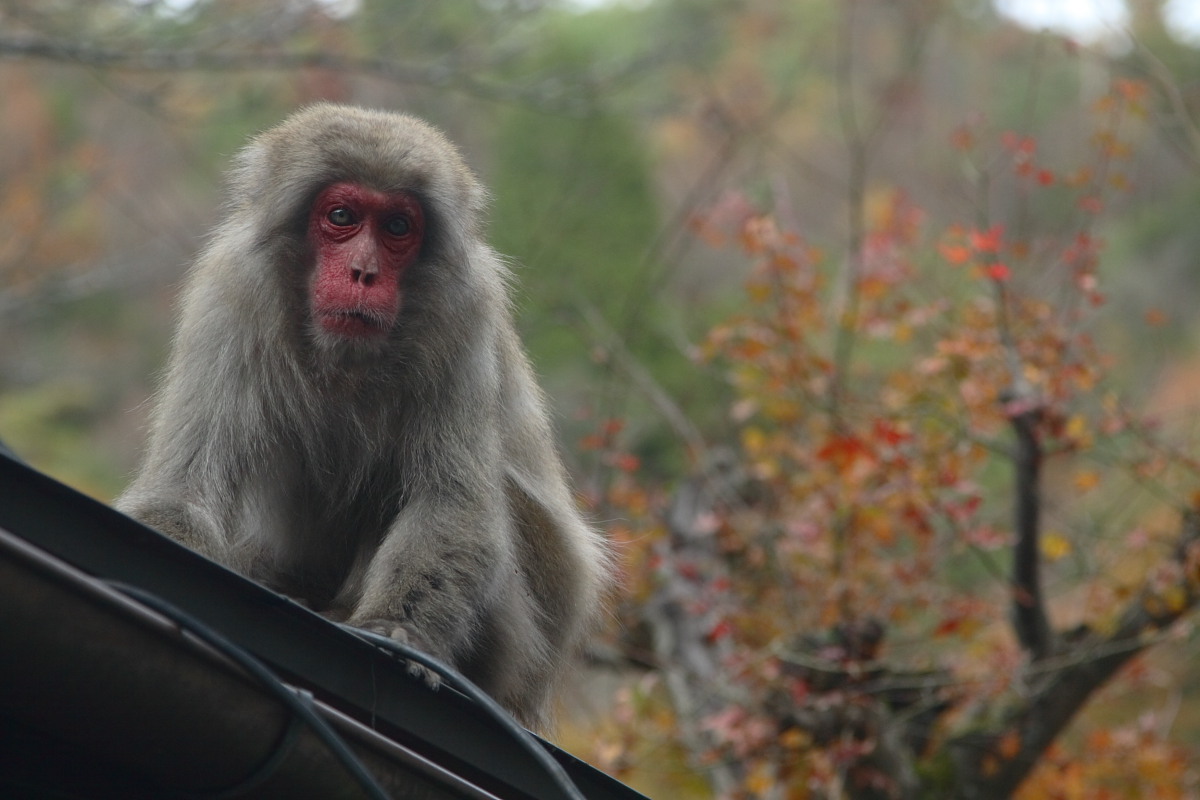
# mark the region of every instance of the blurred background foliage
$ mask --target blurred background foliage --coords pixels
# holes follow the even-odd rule
[[[1038,161],[1082,164],[1099,102],[1122,76],[1149,86],[1148,112],[1125,133],[1132,144],[1107,177],[1116,186],[1093,230],[1105,243],[1097,274],[1107,300],[1087,324],[1114,358],[1112,374],[1129,398],[1184,434],[1194,433],[1200,378],[1198,347],[1200,155],[1200,58],[1194,34],[1168,25],[1161,1],[1129,0],[1127,24],[1079,42],[1024,27],[984,0],[854,0],[853,39],[842,42],[845,5],[821,0],[654,0],[590,3],[561,0],[0,0],[0,436],[34,465],[103,501],[120,491],[140,452],[150,394],[169,343],[175,295],[187,263],[218,214],[222,172],[244,140],[299,106],[320,99],[407,110],[443,126],[494,192],[490,238],[515,266],[521,327],[555,407],[565,452],[584,493],[598,495],[627,466],[586,441],[607,423],[644,481],[671,487],[686,477],[700,444],[734,443],[740,436],[725,371],[697,356],[712,326],[743,308],[752,261],[736,248],[711,246],[696,221],[743,203],[763,210],[823,253],[844,253],[855,233],[848,186],[872,219],[892,213],[896,188],[929,219],[969,218],[978,201],[967,139],[1036,134]],[[1078,213],[1065,182],[1033,197],[1016,185],[984,193],[992,217],[1067,228]],[[1177,654],[1156,689],[1179,699],[1178,718],[1167,738],[1193,748],[1200,739],[1200,698],[1190,687],[1198,674]],[[649,763],[621,774],[664,796],[704,796],[682,757],[643,756]],[[870,346],[859,357],[887,363],[887,346]],[[946,579],[968,584],[979,577],[965,568]],[[594,745],[587,722],[579,725],[579,746]],[[1094,744],[1119,754],[1111,738]]]

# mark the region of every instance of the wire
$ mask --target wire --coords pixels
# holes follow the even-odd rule
[[[419,650],[384,635],[345,624],[338,624],[341,628],[398,657],[418,664],[434,672],[449,686],[465,695],[483,710],[521,747],[528,752],[569,800],[587,800],[571,780],[559,762],[555,760],[547,750],[540,745],[534,735],[516,722],[512,716],[489,695],[449,665]]]
[[[341,738],[322,717],[318,715],[311,704],[311,695],[293,689],[283,682],[260,661],[236,644],[187,613],[143,589],[116,581],[107,581],[108,585],[168,618],[229,658],[262,683],[269,691],[283,702],[295,716],[305,723],[372,800],[391,800],[388,794]],[[289,750],[293,736],[286,737],[273,751],[264,764],[246,779],[251,785],[261,783],[284,759],[277,754],[286,746]],[[217,797],[229,795],[231,790],[223,790],[217,793]],[[241,792],[248,785],[244,783],[232,788]]]
[[[160,613],[222,653],[255,677],[290,709],[298,720],[307,725],[373,800],[392,800],[342,739],[312,707],[310,694],[293,688],[283,682],[267,667],[244,649],[191,615],[157,596],[138,587],[115,581],[107,581],[110,586]],[[447,664],[421,651],[383,635],[340,623],[340,628],[400,659],[418,664],[437,674],[444,683],[469,698],[524,750],[530,755],[568,800],[587,800],[557,760],[540,745],[535,736],[517,723],[511,715],[488,694]],[[262,765],[236,787],[205,796],[218,799],[262,783],[279,765],[294,742],[297,726],[293,723],[284,738]]]

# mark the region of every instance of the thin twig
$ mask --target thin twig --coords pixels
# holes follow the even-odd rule
[[[560,81],[548,81],[518,86],[485,81],[474,72],[463,70],[448,59],[420,65],[375,57],[349,57],[321,51],[305,52],[274,50],[114,49],[79,41],[71,41],[32,35],[0,35],[0,59],[39,59],[116,71],[138,72],[241,71],[289,71],[303,69],[321,69],[333,72],[369,75],[400,83],[438,88],[452,88],[487,99],[527,102],[541,108],[566,113],[579,113],[588,110],[580,101],[577,84]]]

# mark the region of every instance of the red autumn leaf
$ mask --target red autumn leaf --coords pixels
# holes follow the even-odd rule
[[[1135,104],[1141,102],[1148,93],[1148,85],[1143,81],[1131,79],[1117,79],[1114,83],[1114,88],[1119,95],[1127,102]]]
[[[948,617],[941,621],[934,631],[934,636],[939,637],[945,637],[953,634],[961,628],[963,620],[958,617]]]
[[[975,137],[971,130],[967,125],[964,124],[957,127],[951,134],[951,143],[954,148],[964,152],[972,149],[975,143]]]
[[[832,464],[839,472],[844,474],[850,471],[860,459],[873,461],[874,457],[870,449],[858,437],[851,435],[832,437],[816,454],[818,459]]]
[[[1162,310],[1158,308],[1150,308],[1145,314],[1145,320],[1147,325],[1154,327],[1160,327],[1164,325],[1168,322],[1168,315]]]
[[[964,535],[965,540],[973,546],[985,551],[997,551],[1011,544],[1011,537],[1009,533],[989,525],[981,525],[967,530]]]
[[[1001,143],[1004,148],[1014,152],[1020,156],[1028,157],[1033,155],[1037,147],[1036,140],[1032,137],[1028,136],[1022,137],[1011,131],[1006,131],[1001,136]]]
[[[972,230],[969,235],[969,240],[972,248],[976,251],[982,253],[993,252],[998,252],[1002,248],[1003,229],[1003,225],[996,225],[986,231]]]
[[[597,434],[591,434],[580,439],[580,448],[585,451],[593,451],[601,449],[605,446],[606,442],[604,438]]]
[[[945,243],[938,244],[938,250],[946,261],[953,265],[961,265],[969,261],[971,257],[971,252],[970,248],[964,245],[960,245]]]
[[[1053,185],[1056,181],[1056,176],[1051,170],[1045,169],[1040,169],[1037,173],[1037,180],[1040,185],[1045,186]]]
[[[609,464],[615,468],[623,472],[634,472],[638,470],[640,466],[640,460],[637,456],[626,453],[612,454],[608,460]]]
[[[1009,731],[998,741],[996,751],[1004,760],[1010,760],[1016,757],[1020,753],[1021,745],[1021,736],[1015,731]]]
[[[873,434],[875,438],[888,446],[893,447],[905,441],[909,440],[911,436],[885,420],[875,420],[873,427]]]
[[[982,498],[977,495],[971,495],[959,501],[947,503],[943,509],[945,514],[955,522],[964,523],[968,521],[975,515],[982,503]]]
[[[1011,271],[1003,262],[996,262],[985,266],[985,274],[991,279],[995,281],[1002,282],[1008,281],[1011,277]]]
[[[728,618],[718,621],[708,632],[706,637],[711,644],[722,639],[728,638],[734,631],[733,625]]]

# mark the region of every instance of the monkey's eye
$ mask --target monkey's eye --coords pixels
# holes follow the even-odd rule
[[[385,223],[385,230],[390,236],[401,237],[407,235],[411,230],[411,222],[406,216],[398,216],[390,219]]]
[[[354,216],[348,208],[339,206],[331,210],[327,215],[328,221],[335,226],[342,227],[352,226],[355,222]]]

